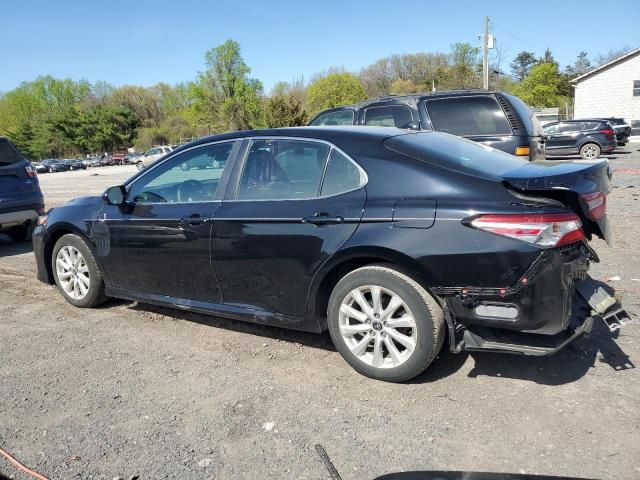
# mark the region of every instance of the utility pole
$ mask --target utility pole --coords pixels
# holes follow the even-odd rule
[[[484,27],[483,44],[482,42],[483,50],[483,88],[488,91],[489,87],[489,62],[488,58],[489,42],[489,18],[487,15],[485,18]]]

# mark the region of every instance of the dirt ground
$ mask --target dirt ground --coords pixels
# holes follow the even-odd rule
[[[639,324],[630,324],[614,339],[599,322],[591,336],[550,358],[530,358],[493,354],[442,354],[424,374],[409,384],[397,385],[370,380],[353,372],[334,349],[328,336],[300,333],[115,300],[96,310],[75,309],[53,287],[37,282],[30,244],[17,245],[0,235],[0,446],[25,464],[52,479],[88,478],[193,479],[321,479],[330,477],[314,446],[322,445],[344,480],[369,479],[386,473],[415,470],[458,470],[525,473],[623,479],[640,478],[640,369]],[[613,246],[593,242],[603,261],[591,269],[594,278],[621,277],[610,284],[622,292],[627,310],[640,313],[640,142],[611,156],[615,188],[609,198],[609,213],[615,235]],[[49,207],[79,195],[96,194],[136,172],[133,166],[41,175],[41,183]],[[0,456],[0,473],[19,479],[26,478]]]

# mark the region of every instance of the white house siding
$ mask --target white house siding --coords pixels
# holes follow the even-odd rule
[[[630,123],[634,121],[640,122],[640,96],[633,96],[633,80],[640,80],[640,52],[628,59],[597,72],[578,82],[575,86],[575,101],[574,118],[599,117],[623,117]]]

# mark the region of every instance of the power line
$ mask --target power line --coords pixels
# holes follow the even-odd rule
[[[536,54],[541,52],[544,53],[548,47],[543,49],[525,40],[509,31],[503,27],[497,24],[493,21],[491,21],[491,25],[496,27],[505,33],[522,43],[536,50]],[[564,58],[556,55],[557,58],[567,63],[567,64],[571,64],[574,62]]]

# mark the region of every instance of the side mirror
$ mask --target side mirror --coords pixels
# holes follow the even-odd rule
[[[126,193],[124,186],[120,185],[108,188],[103,194],[103,198],[107,204],[114,205],[122,205],[125,203]]]
[[[418,121],[414,120],[414,121],[409,122],[401,127],[399,127],[403,129],[416,130],[420,130],[420,125]]]

